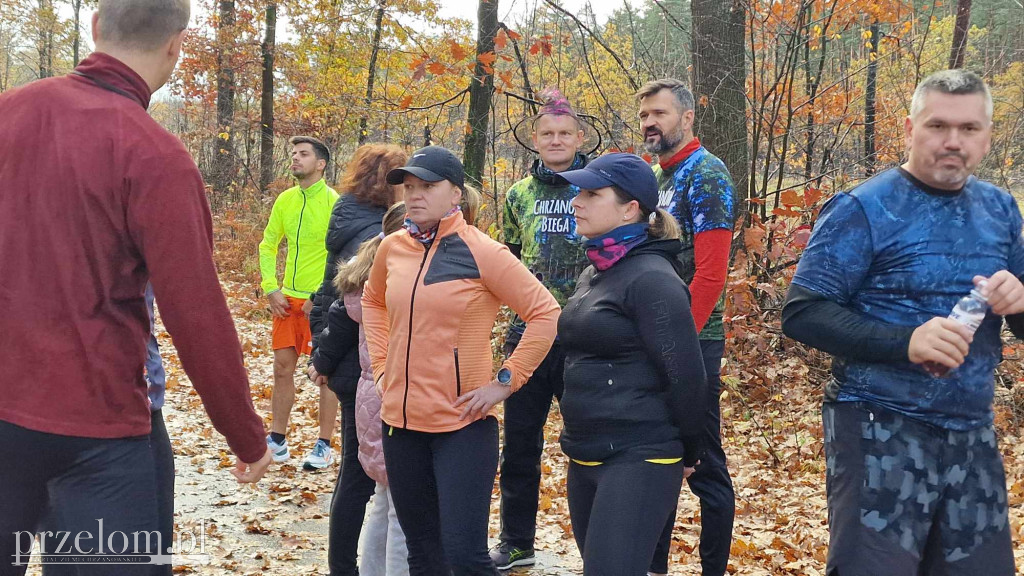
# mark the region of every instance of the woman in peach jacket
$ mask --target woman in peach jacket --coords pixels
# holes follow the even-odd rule
[[[496,575],[497,571],[488,554],[487,531],[490,498],[498,461],[498,425],[493,408],[523,385],[548,352],[556,332],[559,307],[547,290],[505,247],[465,221],[461,204],[464,195],[474,196],[478,193],[465,185],[463,166],[449,150],[433,146],[415,151],[408,165],[389,172],[388,182],[403,185],[407,216],[404,229],[383,239],[363,293],[363,322],[375,380],[382,396],[383,446],[392,498],[407,541],[411,576]],[[494,374],[490,339],[497,312],[506,303],[529,324],[517,351]]]

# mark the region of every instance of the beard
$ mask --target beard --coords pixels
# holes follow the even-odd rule
[[[682,141],[684,137],[682,126],[677,126],[666,134],[656,128],[651,128],[644,135],[645,139],[643,144],[646,151],[659,156],[671,151],[677,147]],[[656,134],[659,138],[653,142],[649,141],[648,138]]]
[[[313,170],[304,171],[300,168],[296,169],[292,168],[291,171],[292,176],[297,179],[300,180],[304,179],[313,174]]]

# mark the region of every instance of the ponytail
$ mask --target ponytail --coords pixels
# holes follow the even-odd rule
[[[462,198],[460,202],[460,206],[462,210],[464,218],[469,225],[474,225],[482,203],[482,195],[477,189],[467,184],[462,187]]]
[[[650,226],[648,232],[648,236],[653,239],[678,239],[681,234],[681,230],[677,221],[670,213],[663,209],[658,209],[651,211],[641,206],[640,209],[640,222],[648,222]],[[619,204],[626,204],[637,200],[623,189],[613,184],[612,188],[618,200]]]
[[[657,239],[679,239],[681,232],[679,225],[674,216],[663,209],[657,209],[656,211],[648,214],[647,216],[650,226],[648,233],[650,238]]]

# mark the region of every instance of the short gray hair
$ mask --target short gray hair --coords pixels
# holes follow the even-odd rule
[[[934,73],[924,79],[917,87],[913,95],[910,110],[910,118],[916,118],[923,108],[925,95],[930,92],[936,92],[959,95],[982,94],[984,98],[986,116],[991,122],[993,115],[993,102],[990,90],[982,78],[973,72],[961,69],[950,69]]]
[[[695,109],[695,102],[693,94],[682,81],[672,78],[663,78],[665,79],[654,80],[646,82],[638,91],[636,95],[638,101],[666,89],[670,91],[673,95],[681,112]]]
[[[190,0],[100,0],[98,10],[100,32],[103,40],[122,47],[144,51],[155,50],[172,36],[187,28],[190,16]]]

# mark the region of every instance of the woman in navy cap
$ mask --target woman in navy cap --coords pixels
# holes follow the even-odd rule
[[[689,304],[690,298],[676,259],[681,250],[678,224],[668,212],[658,209],[658,186],[651,168],[636,155],[617,153],[598,158],[582,169],[559,173],[562,178],[582,190],[572,201],[579,234],[584,235],[591,265],[582,274],[559,319],[558,335],[566,351],[565,388],[561,408],[564,424],[560,445],[569,458],[568,499],[574,534],[584,562],[584,575],[645,576],[661,531],[674,509],[683,479],[699,461],[707,391],[701,352]]]

